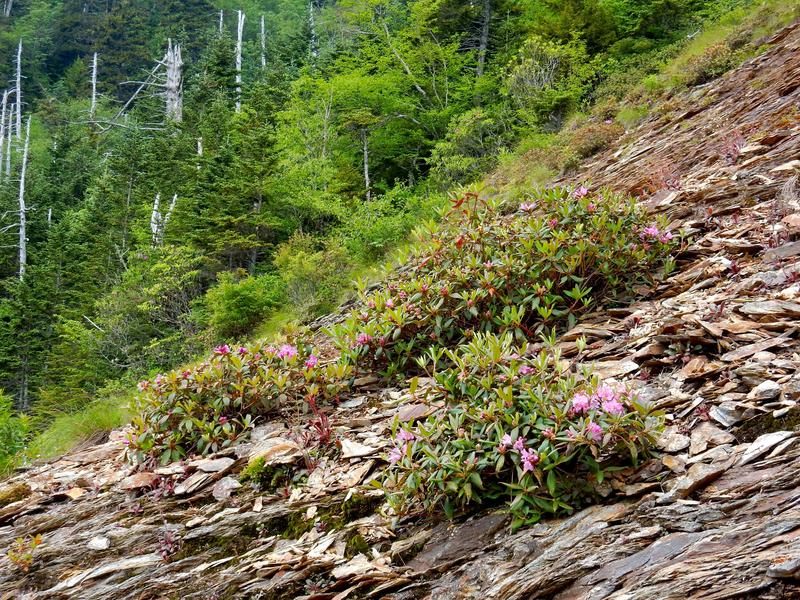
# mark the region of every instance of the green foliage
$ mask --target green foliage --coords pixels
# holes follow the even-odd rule
[[[510,333],[520,341],[556,327],[572,327],[580,315],[605,301],[621,301],[630,296],[637,285],[653,281],[672,244],[670,235],[651,225],[632,199],[604,192],[589,193],[584,187],[576,190],[558,189],[536,192],[513,215],[502,216],[499,207],[469,195],[456,203],[440,228],[432,229],[418,246],[405,274],[387,287],[362,298],[363,308],[333,330],[343,356],[355,364],[392,374],[409,370],[415,361],[437,363],[442,349],[468,343],[478,332]]]
[[[209,454],[231,446],[247,434],[258,416],[273,412],[282,406],[310,399],[325,401],[335,399],[348,382],[350,369],[343,364],[319,365],[312,348],[301,343],[298,347],[289,343],[277,348],[262,343],[233,350],[227,345],[218,346],[211,357],[193,367],[158,376],[151,381],[143,381],[138,385],[142,395],[137,400],[137,416],[133,421],[133,431],[128,441],[131,459],[141,463],[156,456],[164,464],[195,454]]]
[[[383,483],[397,509],[418,505],[430,510],[441,505],[449,516],[469,503],[507,501],[516,526],[537,522],[543,515],[570,512],[592,496],[592,482],[602,483],[605,474],[621,464],[636,461],[652,444],[660,425],[660,416],[638,402],[625,387],[602,384],[595,379],[578,379],[570,371],[555,349],[532,353],[526,343],[515,347],[510,334],[499,336],[478,333],[468,345],[445,351],[450,368],[435,373],[438,390],[447,400],[447,408],[412,427],[394,424],[395,447],[388,458],[393,465]]]
[[[14,412],[11,398],[0,391],[0,474],[4,473],[13,466],[15,454],[23,449],[30,432],[29,420],[23,415],[18,415]]]
[[[41,533],[33,536],[18,537],[12,546],[7,552],[7,556],[11,563],[24,573],[28,572],[33,564],[34,560],[34,555],[37,548],[43,541]]]
[[[205,303],[210,325],[217,334],[224,338],[232,338],[244,335],[265,319],[278,307],[283,303],[285,294],[285,282],[277,275],[267,275],[248,277],[226,272],[219,275],[217,285],[211,288],[205,296]]]

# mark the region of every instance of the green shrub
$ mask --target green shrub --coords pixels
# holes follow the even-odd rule
[[[310,317],[334,310],[349,280],[349,273],[352,266],[344,249],[336,239],[329,239],[323,243],[309,235],[297,234],[278,249],[274,262],[286,284],[288,300],[297,315],[301,317]]]
[[[501,216],[498,205],[484,202],[472,195],[458,201],[444,223],[429,232],[429,237],[416,248],[416,253],[401,277],[380,290],[363,297],[363,307],[333,330],[344,358],[367,369],[392,374],[409,370],[416,361],[439,349],[468,343],[477,332],[512,332],[517,340],[528,339],[554,327],[573,326],[579,315],[606,300],[623,300],[640,283],[652,281],[670,248],[672,235],[652,226],[633,200],[606,192],[590,194],[584,187],[577,190],[557,189],[538,192],[513,215]]]
[[[27,416],[15,414],[11,398],[0,391],[0,475],[12,467],[17,453],[23,449],[30,432],[29,422]]]
[[[447,363],[454,367],[434,373],[438,388],[447,401],[447,408],[413,427],[394,425],[395,446],[388,458],[392,466],[383,484],[398,511],[416,503],[429,511],[440,504],[451,517],[454,510],[470,503],[507,500],[515,526],[535,522],[544,514],[570,511],[592,495],[592,481],[603,482],[604,472],[637,459],[650,446],[660,426],[660,415],[649,411],[626,388],[571,376],[556,350],[545,350],[532,357],[526,344],[515,347],[510,334],[502,336],[477,334],[471,343],[454,350],[447,350]]]
[[[286,285],[283,279],[276,275],[263,275],[249,278],[243,273],[224,272],[218,276],[218,284],[206,293],[205,302],[210,324],[216,333],[226,339],[245,335],[266,318],[285,301]]]
[[[727,43],[719,43],[711,46],[701,54],[690,59],[681,75],[681,79],[684,84],[690,86],[703,84],[716,78],[733,68],[738,61],[735,53]]]
[[[607,148],[624,134],[625,128],[619,123],[609,119],[599,122],[587,122],[569,134],[569,146],[579,158],[585,158],[590,156],[603,149]]]
[[[344,364],[319,365],[311,347],[301,344],[297,346],[287,343],[278,348],[262,344],[232,349],[227,345],[218,346],[211,357],[192,368],[173,372],[139,384],[141,394],[137,401],[137,416],[133,421],[133,431],[129,439],[129,456],[139,464],[155,457],[165,464],[193,454],[208,454],[229,447],[246,435],[258,416],[268,414],[289,403],[312,399],[322,401],[336,398],[348,381],[350,369]]]

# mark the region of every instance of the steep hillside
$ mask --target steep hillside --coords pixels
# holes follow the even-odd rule
[[[580,358],[606,377],[631,382],[644,400],[666,411],[669,419],[655,458],[603,482],[604,502],[561,519],[551,519],[511,534],[505,514],[485,512],[451,523],[433,514],[400,519],[384,516],[382,491],[369,484],[385,469],[381,455],[391,447],[391,420],[414,421],[438,408],[424,401],[422,390],[386,389],[374,377],[357,381],[358,392],[330,413],[331,425],[342,441],[339,455],[321,460],[306,479],[289,488],[284,467],[308,459],[292,434],[295,423],[278,420],[257,427],[251,441],[216,455],[137,472],[124,460],[125,432],[114,432],[107,441],[15,475],[0,486],[0,548],[11,547],[18,536],[42,535],[31,562],[0,557],[0,598],[294,598],[343,600],[347,598],[647,599],[658,598],[800,598],[800,508],[798,423],[800,390],[797,320],[800,315],[800,159],[800,24],[794,24],[767,41],[770,49],[723,78],[671,99],[652,117],[569,180],[645,194],[647,207],[685,233],[676,273],[634,305],[595,312],[558,340],[565,357],[578,355],[579,335],[589,341]],[[271,493],[239,482],[242,469],[253,457],[262,457]]]

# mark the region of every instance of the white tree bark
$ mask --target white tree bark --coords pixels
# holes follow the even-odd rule
[[[10,17],[11,12],[13,5],[13,0],[5,0],[4,5],[4,15],[6,18]]]
[[[312,58],[317,58],[319,53],[319,46],[316,25],[315,9],[314,0],[309,0],[309,16],[310,38],[310,49]]]
[[[97,51],[93,55],[92,69],[91,84],[92,91],[90,109],[90,118],[94,118],[96,110],[97,94],[97,78],[98,56]]]
[[[16,85],[16,134],[18,141],[21,137],[22,121],[22,99],[21,82],[22,78],[21,71],[22,45],[22,40],[20,39],[18,47],[17,58]]]
[[[236,112],[240,112],[241,108],[242,76],[241,72],[242,68],[242,48],[243,30],[245,19],[245,15],[241,10],[237,12],[238,17],[237,28],[236,57]]]
[[[19,279],[23,280],[25,275],[27,260],[27,208],[25,202],[25,183],[28,157],[30,134],[31,117],[29,116],[27,120],[23,154],[20,177],[19,194],[18,202],[19,206]]]
[[[166,227],[174,210],[178,197],[178,193],[174,194],[167,211],[165,215],[160,212],[160,202],[161,196],[160,192],[156,194],[151,215],[150,225],[152,237],[152,243],[153,247],[159,246],[163,243],[163,239]]]
[[[164,89],[166,105],[166,118],[175,122],[182,122],[182,70],[183,64],[181,53],[181,46],[176,44],[173,48],[171,38],[168,41],[168,48],[164,60],[166,71],[166,77]]]
[[[0,172],[2,172],[4,150],[5,148],[6,126],[6,118],[8,101],[9,91],[4,89],[2,100],[2,106],[0,109]]]
[[[5,177],[6,179],[10,178],[11,168],[11,157],[13,133],[14,117],[15,105],[10,105],[8,118],[6,142],[6,151],[5,158],[6,162],[5,167]]]
[[[369,168],[369,157],[368,132],[364,128],[361,133],[363,148],[363,165],[366,194],[366,200],[371,201],[371,184]]]
[[[265,22],[265,18],[263,14],[260,17],[260,35],[261,57],[261,64],[262,70],[266,68],[266,45]]]
[[[222,35],[223,31],[224,23],[224,11],[220,9],[219,14],[219,21],[218,30],[220,35]]]

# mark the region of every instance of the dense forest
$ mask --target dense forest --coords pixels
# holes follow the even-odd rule
[[[212,345],[266,335],[273,322],[308,319],[333,309],[355,280],[404,241],[416,223],[434,218],[452,190],[480,179],[513,152],[536,150],[558,157],[540,167],[549,175],[565,171],[631,125],[647,106],[647,95],[664,89],[663,67],[710,22],[757,3],[744,0],[366,0],[6,0],[0,22],[0,80],[7,82],[0,122],[0,364],[0,456],[12,454],[59,415],[80,411],[99,398],[125,398],[137,379],[187,362]],[[689,63],[679,74],[684,83],[699,83],[734,64],[748,40],[743,38]]]

